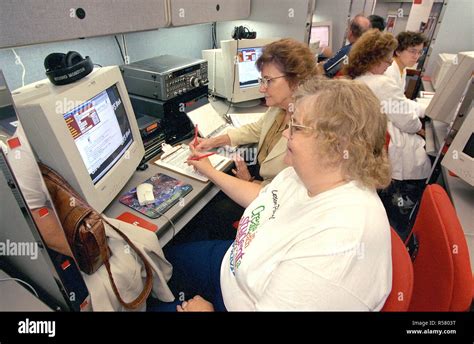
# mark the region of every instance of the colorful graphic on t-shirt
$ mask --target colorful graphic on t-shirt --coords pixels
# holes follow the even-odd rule
[[[257,230],[261,222],[261,213],[265,210],[265,206],[261,205],[256,208],[250,212],[250,217],[247,211],[239,222],[239,226],[236,238],[233,244],[230,256],[230,268],[232,273],[235,274],[235,271],[240,265],[246,249],[254,238]]]

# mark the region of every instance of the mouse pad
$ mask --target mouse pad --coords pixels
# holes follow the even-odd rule
[[[154,203],[148,205],[142,206],[139,204],[136,193],[136,187],[120,197],[119,201],[123,204],[149,217],[154,219],[159,217],[169,209],[188,193],[192,191],[192,186],[165,174],[159,173],[142,182],[145,183],[149,183],[153,185],[153,191],[155,199]]]

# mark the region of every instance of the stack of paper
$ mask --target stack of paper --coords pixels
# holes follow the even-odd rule
[[[194,125],[198,125],[198,130],[201,137],[207,138],[217,136],[224,132],[229,127],[231,127],[231,125],[225,121],[223,117],[216,111],[210,103],[209,103],[187,113],[188,116]]]
[[[239,128],[244,125],[256,122],[265,114],[263,113],[232,113],[234,114],[230,114],[230,117],[234,126],[234,127]]]

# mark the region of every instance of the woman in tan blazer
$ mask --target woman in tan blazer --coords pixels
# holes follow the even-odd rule
[[[306,44],[302,43],[290,38],[286,38],[274,42],[264,47],[262,55],[257,59],[256,66],[261,73],[260,84],[260,91],[265,98],[266,104],[269,108],[265,114],[259,121],[244,126],[238,129],[229,130],[227,134],[209,139],[200,139],[195,149],[199,152],[226,145],[236,146],[245,144],[258,143],[257,161],[258,165],[252,168],[256,173],[252,175],[243,160],[235,162],[237,168],[233,170],[235,177],[227,175],[225,187],[230,187],[241,180],[247,181],[250,186],[259,190],[266,184],[271,182],[278,173],[288,166],[283,162],[288,140],[281,135],[293,111],[293,93],[301,83],[317,74],[315,57]],[[220,191],[188,224],[182,232],[175,242],[182,242],[215,239],[234,239],[236,231],[231,224],[240,218],[244,210],[241,206],[233,201]]]
[[[293,111],[293,94],[297,87],[306,80],[317,74],[316,62],[314,56],[307,45],[290,38],[286,38],[274,42],[264,47],[262,55],[258,58],[256,65],[261,74],[259,91],[264,95],[266,104],[270,108],[260,120],[237,129],[229,130],[227,134],[208,139],[201,139],[195,150],[207,150],[226,145],[236,146],[246,144],[258,143],[257,154],[257,160],[259,167],[259,175],[252,176],[249,171],[244,161],[236,161],[236,167],[233,171],[237,178],[252,182],[256,177],[258,183],[268,184],[281,170],[288,166],[283,162],[286,146],[286,139],[281,135]]]

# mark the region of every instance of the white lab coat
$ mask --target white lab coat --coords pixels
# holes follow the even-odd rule
[[[392,166],[392,178],[396,180],[403,180],[424,179],[428,177],[431,169],[431,164],[428,156],[425,150],[425,142],[423,138],[416,134],[423,126],[419,118],[420,114],[420,108],[413,106],[412,101],[407,100],[403,92],[393,79],[384,75],[376,75],[369,72],[355,79],[368,85],[381,102],[381,108],[386,114],[388,118],[388,131],[390,135],[390,141],[388,149],[389,158]]]
[[[405,67],[401,73],[398,65],[396,61],[393,61],[392,65],[388,67],[384,74],[389,77],[394,81],[404,95],[406,85],[406,77],[407,73]],[[411,105],[417,110],[417,115],[421,118],[425,118],[425,112],[427,105],[411,100],[406,97],[406,101],[411,103]]]

